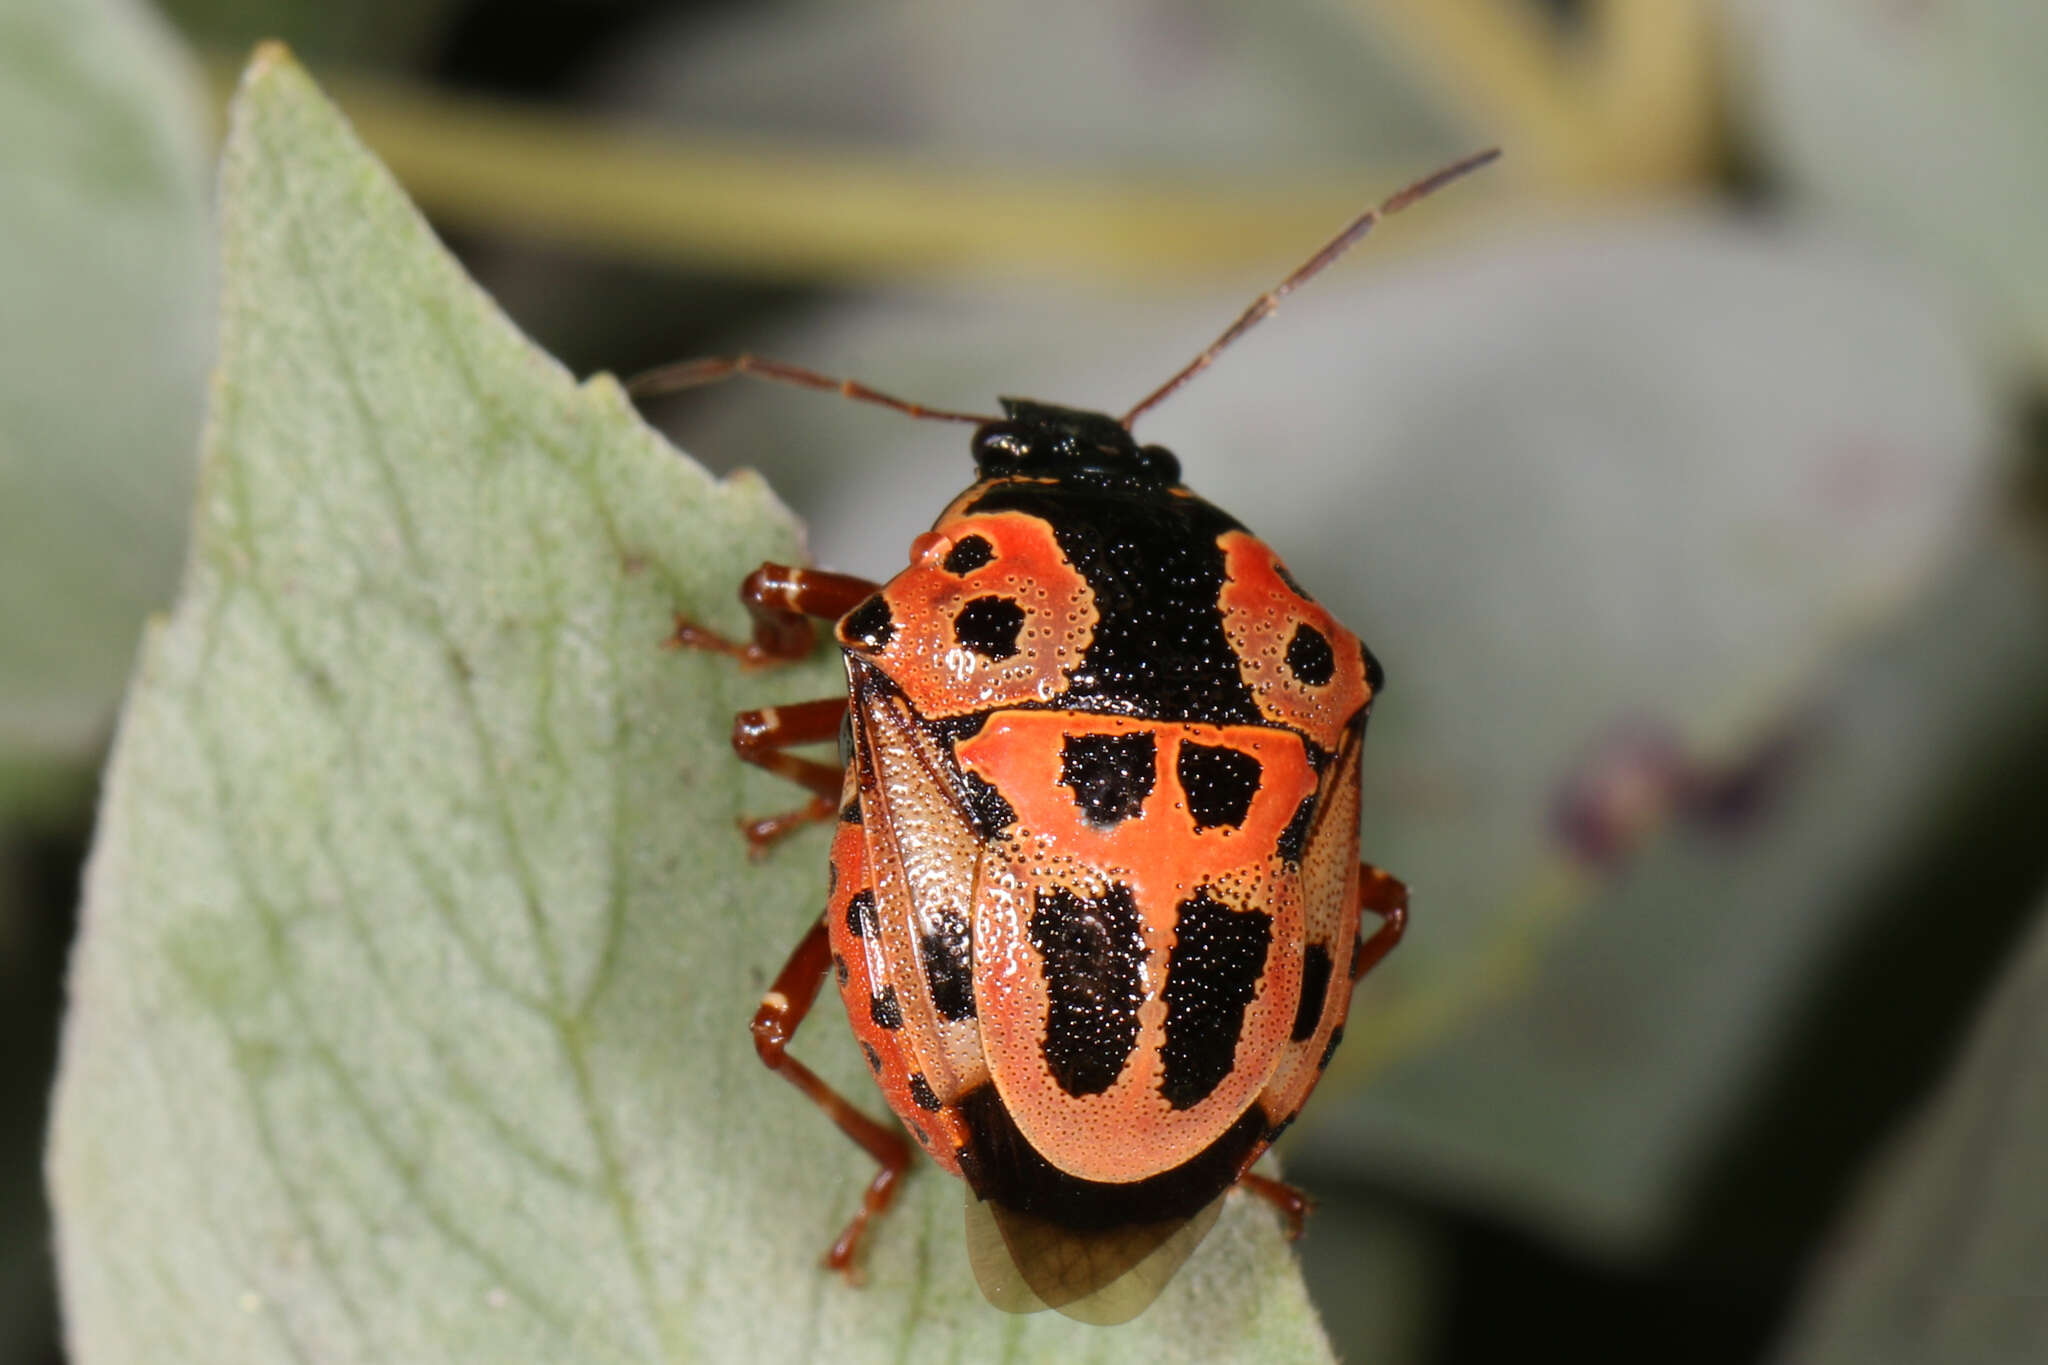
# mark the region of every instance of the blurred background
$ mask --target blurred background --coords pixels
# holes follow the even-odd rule
[[[2048,488],[2048,11],[2033,0],[915,0],[170,0],[0,0],[0,1037],[0,1365],[60,1360],[38,1161],[63,971],[100,765],[142,619],[175,591],[211,349],[211,159],[233,74],[254,40],[287,39],[515,321],[578,374],[748,348],[941,405],[986,410],[999,392],[1122,411],[1365,204],[1462,152],[1501,143],[1504,162],[1392,222],[1143,426],[1369,640],[1391,677],[1368,747],[1366,853],[1416,888],[1411,938],[1359,993],[1345,1050],[1283,1154],[1321,1204],[1300,1253],[1340,1355],[1390,1365],[1468,1365],[1557,1344],[1580,1361],[2027,1361],[2048,1358]],[[661,402],[649,414],[712,468],[759,467],[807,520],[821,562],[880,578],[970,473],[961,432],[797,392],[740,384]]]

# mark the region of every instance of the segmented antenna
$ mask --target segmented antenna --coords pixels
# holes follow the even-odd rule
[[[1272,290],[1259,297],[1202,353],[1123,415],[1120,421],[1127,430],[1142,415],[1161,403],[1209,366],[1226,349],[1274,311],[1283,297],[1327,267],[1370,231],[1378,221],[1491,162],[1501,154],[1497,146],[1463,158],[1402,189],[1354,220]]]
[[[1498,158],[1500,149],[1492,148],[1459,160],[1397,192],[1353,221],[1277,286],[1257,299],[1203,352],[1119,419],[1126,429],[1208,367],[1226,349],[1276,309],[1280,299],[1330,265],[1382,219]],[[730,356],[706,357],[658,367],[633,377],[625,386],[631,395],[642,398],[677,392],[743,375],[839,395],[846,398],[882,406],[917,419],[983,424],[1002,420],[992,416],[931,407],[882,392],[858,381],[833,377],[796,365],[742,353]]]
[[[658,367],[633,377],[625,386],[629,394],[642,398],[681,391],[742,375],[799,386],[885,407],[919,419],[981,424],[1001,420],[990,416],[930,407],[878,391],[857,381],[831,377],[805,368],[744,353],[732,356],[706,357]]]

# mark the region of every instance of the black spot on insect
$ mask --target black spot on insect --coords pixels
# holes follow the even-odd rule
[[[886,1030],[895,1030],[902,1027],[903,1017],[894,986],[890,985],[872,997],[870,1003],[870,1016],[875,1025]]]
[[[1316,793],[1312,793],[1301,801],[1286,827],[1282,831],[1276,843],[1277,850],[1284,861],[1295,866],[1301,862],[1312,827],[1317,801]]]
[[[957,541],[941,563],[945,571],[957,576],[964,576],[988,564],[994,557],[990,541],[979,535],[969,535]]]
[[[913,1101],[921,1108],[927,1111],[937,1111],[941,1106],[941,1102],[922,1072],[915,1072],[908,1077],[908,1088]]]
[[[871,652],[878,652],[886,648],[893,637],[895,630],[891,609],[887,601],[878,593],[867,598],[843,619],[839,625],[842,638]]]
[[[1285,1117],[1267,1127],[1263,1136],[1264,1143],[1270,1145],[1278,1141],[1293,1124],[1299,1113]]]
[[[1205,886],[1179,905],[1175,942],[1170,952],[1163,996],[1166,1006],[1160,1092],[1174,1110],[1188,1109],[1209,1096],[1232,1071],[1244,1017],[1264,971],[1272,936],[1272,917],[1260,911],[1237,911],[1213,898]]]
[[[940,717],[922,718],[920,723],[925,732],[944,745],[951,747],[979,733],[986,725],[990,712],[985,711],[957,717]]]
[[[1319,630],[1306,623],[1299,623],[1290,639],[1285,656],[1286,667],[1299,681],[1312,686],[1323,686],[1333,678],[1335,670],[1335,655],[1328,638]]]
[[[849,967],[843,956],[836,954],[833,957],[833,967],[837,983],[843,987],[849,982]]]
[[[1296,1015],[1290,1035],[1292,1041],[1301,1042],[1311,1038],[1322,1018],[1333,967],[1332,959],[1325,944],[1310,944],[1305,953],[1300,996]]]
[[[879,1076],[882,1070],[882,1060],[874,1048],[866,1042],[862,1042],[860,1045],[868,1066],[872,1073]]]
[[[963,646],[986,659],[996,661],[1013,657],[1017,652],[1017,640],[1026,616],[1021,606],[1011,599],[993,596],[974,598],[958,612],[954,621],[955,636]]]
[[[827,895],[828,901],[836,892],[839,874],[837,862],[827,861]]]
[[[1091,824],[1107,828],[1139,813],[1156,782],[1156,741],[1150,733],[1067,735],[1063,745],[1061,784],[1071,787],[1077,804]]]
[[[845,824],[860,825],[864,822],[858,799],[848,803],[839,813],[839,821]]]
[[[1257,758],[1232,748],[1183,741],[1178,754],[1177,775],[1187,802],[1187,807],[1197,829],[1241,826],[1261,783],[1262,766]]]
[[[941,1017],[952,1022],[975,1017],[971,939],[968,923],[955,912],[947,911],[940,916],[935,927],[920,939],[920,955],[934,1007]]]
[[[1371,694],[1376,697],[1385,685],[1385,675],[1383,666],[1361,640],[1360,648],[1368,687]]]
[[[864,889],[850,898],[846,908],[846,927],[849,934],[857,938],[865,938],[874,930],[876,921],[875,899],[872,891]]]
[[[1317,1064],[1319,1072],[1327,1068],[1344,1036],[1344,1027],[1341,1023],[1334,1029],[1326,1046]]]
[[[923,1146],[930,1147],[932,1140],[928,1132],[919,1124],[913,1123],[909,1126],[917,1139]]]
[[[1299,582],[1285,565],[1275,562],[1274,569],[1276,576],[1294,593],[1305,602],[1315,602],[1314,597]]]
[[[1334,757],[1333,751],[1303,736],[1303,745],[1312,771],[1319,775],[1325,770]]]
[[[962,770],[960,790],[970,821],[979,837],[986,840],[995,838],[1016,821],[1015,812],[998,789],[971,771]]]
[[[1139,1034],[1138,1009],[1144,998],[1141,969],[1146,953],[1141,925],[1130,888],[1113,883],[1100,897],[1088,898],[1062,888],[1038,891],[1028,929],[1030,940],[1043,958],[1049,1002],[1042,1052],[1054,1080],[1067,1094],[1078,1097],[1106,1092],[1124,1068]]]
[[[838,755],[842,769],[853,765],[855,753],[855,740],[851,708],[842,714],[838,730],[837,745]]]

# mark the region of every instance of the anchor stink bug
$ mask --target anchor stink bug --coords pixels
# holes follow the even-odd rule
[[[908,566],[883,584],[806,567],[762,564],[740,589],[754,628],[745,642],[679,620],[672,643],[763,665],[809,655],[812,617],[831,622],[848,679],[844,696],[740,714],[732,738],[740,757],[811,791],[807,806],[745,828],[758,849],[806,822],[834,822],[827,904],[765,995],[751,1027],[760,1058],[804,1092],[880,1166],[826,1264],[850,1271],[868,1223],[887,1208],[913,1156],[902,1132],[856,1109],[788,1051],[789,1039],[832,974],[875,1084],[917,1146],[967,1185],[968,1253],[983,1291],[998,1307],[1119,1323],[1144,1310],[1213,1223],[1228,1190],[1240,1185],[1277,1205],[1298,1233],[1307,1199],[1250,1167],[1299,1113],[1341,1040],[1352,987],[1402,936],[1406,888],[1358,858],[1361,741],[1384,678],[1372,653],[1297,582],[1270,547],[1184,484],[1175,455],[1134,438],[1132,426],[1387,215],[1494,159],[1491,150],[1454,163],[1362,214],[1171,378],[1119,418],[1012,398],[995,417],[932,408],[749,354],[692,361],[642,375],[633,389],[651,395],[744,374],[830,391],[922,418],[973,424],[974,481],[910,547]],[[832,766],[789,751],[838,738],[843,762]]]

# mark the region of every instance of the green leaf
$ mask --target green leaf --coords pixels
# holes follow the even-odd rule
[[[1789,1365],[1908,1365],[1936,1361],[1964,1365],[1993,1365],[2037,1359],[2048,1336],[2048,1239],[2042,1213],[2048,1206],[2048,905],[2044,907],[1979,1020],[1952,1073],[1909,1133],[1872,1173],[1796,1320],[1782,1361]]]
[[[145,612],[166,602],[183,542],[209,339],[209,241],[202,103],[181,54],[153,18],[128,0],[5,0],[0,6],[0,267],[0,541],[0,815],[77,789],[108,735]]]
[[[814,1108],[755,1061],[746,1027],[756,998],[824,895],[821,830],[749,866],[732,819],[792,803],[791,789],[737,766],[725,743],[732,711],[840,686],[828,658],[772,676],[658,648],[675,609],[738,631],[734,584],[759,559],[798,553],[799,529],[755,477],[716,482],[642,426],[609,378],[580,386],[522,339],[458,271],[399,192],[280,48],[260,53],[238,99],[224,167],[224,351],[205,454],[194,558],[172,618],[150,637],[112,759],[74,972],[51,1160],[68,1328],[79,1361],[712,1360],[1320,1358],[1327,1351],[1271,1212],[1239,1200],[1163,1300],[1132,1326],[1111,1330],[998,1313],[980,1302],[963,1257],[960,1185],[921,1168],[868,1250],[866,1289],[851,1289],[816,1264],[872,1168]],[[828,1001],[796,1050],[863,1104],[873,1094]]]

